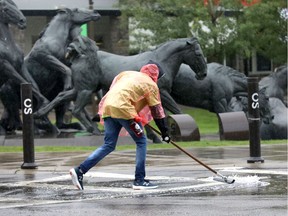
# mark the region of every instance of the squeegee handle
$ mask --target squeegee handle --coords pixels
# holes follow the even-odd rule
[[[212,172],[217,175],[219,175],[219,173],[218,172],[207,165],[205,164],[201,161],[188,152],[177,144],[172,140],[170,140],[170,143],[173,145],[188,156],[206,168]],[[161,132],[156,129],[150,125],[148,123],[147,126],[153,130],[155,132],[160,135],[161,135]]]

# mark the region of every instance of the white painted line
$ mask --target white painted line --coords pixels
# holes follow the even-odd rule
[[[208,187],[225,184],[226,183],[216,182],[210,182],[212,183],[207,183],[195,185],[179,187],[167,188],[160,189],[140,190],[134,190],[131,188],[100,188],[94,187],[88,186],[90,187],[84,187],[89,191],[93,190],[96,191],[100,191],[113,193],[114,192],[118,193],[120,192],[122,193],[121,195],[115,194],[117,195],[112,194],[110,195],[112,199],[113,198],[122,197],[134,195],[142,195],[140,194],[150,195],[162,193],[172,192],[177,191],[177,192],[182,191],[184,191],[195,188],[201,188]],[[96,197],[84,199],[81,198],[73,200],[52,200],[42,201],[32,200],[31,199],[29,203],[6,205],[7,206],[0,206],[0,209],[16,208],[23,207],[35,206],[46,205],[56,204],[67,203],[71,203],[83,201],[83,200],[88,201],[98,200],[103,199],[107,199],[107,195],[102,197]],[[7,198],[4,199],[0,199],[0,203],[3,200],[3,202],[7,202]],[[14,201],[21,202],[22,200],[17,199],[13,199]]]
[[[134,175],[126,174],[111,173],[99,172],[90,172],[84,175],[86,176],[89,177],[108,178],[123,179],[125,179],[129,180],[130,179],[134,179],[135,177]],[[182,177],[164,176],[147,176],[146,178],[150,180],[181,180],[188,181],[195,180],[195,178],[187,177]]]
[[[55,177],[48,178],[36,180],[28,181],[23,181],[12,183],[10,183],[0,184],[0,186],[26,186],[31,184],[40,183],[47,183],[70,180],[71,178],[69,174],[67,175],[63,175]],[[86,174],[85,173],[84,177],[93,178],[102,178],[121,179],[125,179],[133,181],[132,180],[134,179],[134,175],[123,174],[115,173],[95,172],[90,172]],[[159,176],[147,176],[147,179],[152,180],[165,180],[190,181],[195,180],[195,178],[185,177],[179,177]]]
[[[219,172],[227,172],[238,173],[255,174],[261,174],[278,175],[288,175],[288,171],[282,171],[284,170],[278,171],[273,170],[253,169],[247,169],[240,167],[228,167],[224,168],[221,168],[223,169]]]

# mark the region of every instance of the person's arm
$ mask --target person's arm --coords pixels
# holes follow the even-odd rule
[[[170,142],[170,139],[168,131],[168,125],[165,116],[164,110],[161,104],[157,104],[159,105],[151,106],[150,108],[152,116],[155,122],[161,133],[161,134],[163,141],[164,141],[168,143]]]

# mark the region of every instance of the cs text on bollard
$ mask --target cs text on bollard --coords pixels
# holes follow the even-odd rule
[[[250,158],[246,161],[249,163],[264,162],[264,160],[261,156],[260,134],[260,120],[259,99],[259,93],[258,78],[254,77],[248,77],[248,114],[249,132],[250,154]]]
[[[23,134],[23,157],[24,161],[21,167],[23,169],[34,169],[38,167],[35,161],[34,139],[34,129],[33,108],[32,87],[32,85],[28,83],[24,83],[26,84],[21,84],[21,102],[22,110],[23,126],[22,130]]]

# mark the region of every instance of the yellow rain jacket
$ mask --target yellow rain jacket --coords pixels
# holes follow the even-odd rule
[[[99,105],[99,114],[104,118],[109,117],[125,119],[133,119],[140,115],[143,118],[145,118],[146,123],[152,119],[149,107],[154,106],[161,104],[160,96],[158,87],[156,83],[157,81],[158,71],[157,69],[157,74],[149,74],[148,70],[142,68],[141,72],[131,71],[126,71],[122,72],[117,76],[114,79],[109,91],[107,93],[102,99]],[[162,106],[161,107],[162,116],[164,119],[165,115]],[[142,110],[141,115],[140,113],[141,109]],[[145,110],[143,108],[146,106]]]

